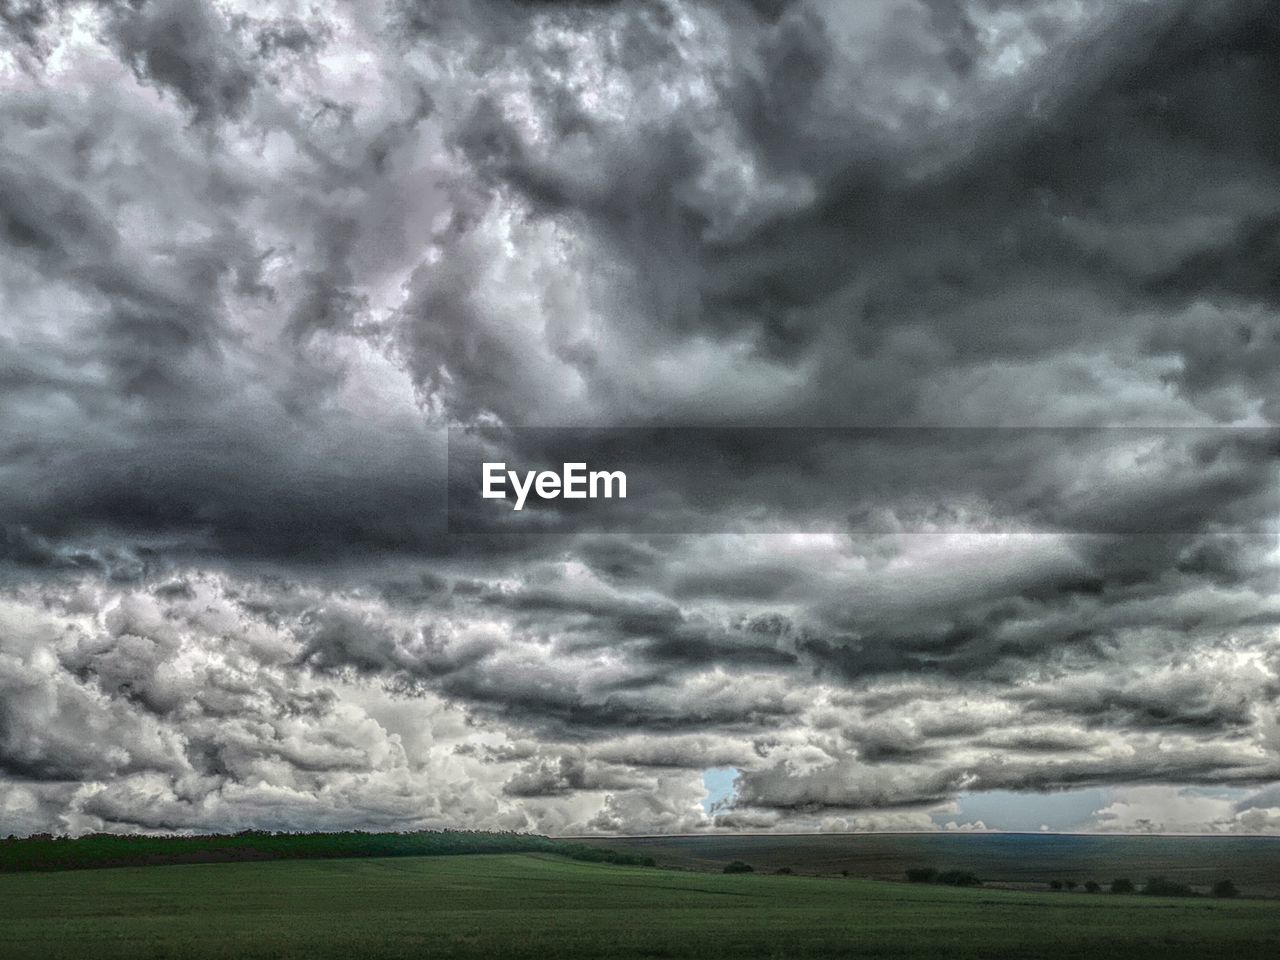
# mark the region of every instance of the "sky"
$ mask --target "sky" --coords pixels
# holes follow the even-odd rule
[[[0,833],[471,828],[567,835],[759,831],[1016,830],[1280,834],[1280,60],[1280,7],[1268,0],[868,0],[854,4],[775,0],[271,2],[7,0],[0,16]],[[498,522],[450,527],[451,430],[516,463],[562,452],[583,436],[531,428],[575,428],[631,450],[634,496],[580,520],[540,508],[542,533]],[[676,447],[634,440],[672,429]]]

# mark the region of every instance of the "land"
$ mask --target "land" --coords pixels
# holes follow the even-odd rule
[[[185,835],[149,835],[89,834],[74,838],[48,834],[0,839],[0,872],[35,872],[113,867],[279,860],[361,858],[506,853],[543,853],[589,862],[609,862],[622,865],[651,866],[655,863],[648,855],[619,852],[605,846],[524,833],[453,830],[383,833],[362,831],[296,833],[257,831],[244,831],[233,834]]]
[[[1109,956],[1132,958],[1268,958],[1280,955],[1280,911],[1274,901],[1044,893],[982,888],[968,889],[835,877],[734,875],[580,862],[549,854],[527,853],[202,864],[0,874],[0,956],[14,960],[73,958],[348,958],[471,957],[498,958],[695,957],[700,958],[841,957],[1063,960]]]
[[[1105,885],[1119,877],[1131,878],[1139,887],[1150,876],[1164,877],[1206,893],[1218,881],[1229,877],[1243,895],[1280,897],[1280,837],[1150,836],[1101,836],[1037,834],[938,834],[731,835],[582,839],[581,843],[654,858],[658,864],[683,869],[718,871],[731,861],[740,860],[765,873],[787,867],[798,874],[829,876],[846,872],[853,877],[901,881],[907,868],[926,866],[973,871],[989,886],[1045,891],[1052,880],[1095,881]]]

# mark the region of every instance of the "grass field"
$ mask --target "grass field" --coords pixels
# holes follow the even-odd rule
[[[988,883],[1042,890],[1051,879],[1106,882],[1122,876],[1140,883],[1150,876],[1162,876],[1206,891],[1216,881],[1229,877],[1246,895],[1280,897],[1280,837],[1093,836],[1038,834],[934,834],[720,835],[589,840],[583,842],[616,850],[654,857],[659,864],[687,869],[719,871],[729,861],[742,860],[765,872],[787,866],[799,873],[830,875],[846,870],[854,877],[901,880],[907,867],[924,866],[972,871]]]
[[[983,889],[958,889],[836,878],[709,874],[596,864],[526,854],[237,863],[0,875],[0,958],[255,958],[620,957],[779,958],[783,957],[1020,958],[1272,958],[1280,955],[1280,907],[1269,901],[1166,900],[1152,897],[1072,896]]]

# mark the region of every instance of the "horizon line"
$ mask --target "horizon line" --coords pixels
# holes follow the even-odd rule
[[[552,840],[599,840],[678,839],[732,837],[840,837],[881,836],[1052,836],[1081,837],[1227,839],[1257,839],[1280,840],[1280,834],[1145,832],[1141,833],[1049,830],[1045,831],[1005,830],[887,830],[883,831],[838,831],[762,832],[756,831],[650,834],[563,834],[549,835]]]

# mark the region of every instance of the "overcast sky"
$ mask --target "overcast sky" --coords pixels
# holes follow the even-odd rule
[[[0,832],[464,827],[561,833],[981,829],[1280,833],[1280,547],[1276,529],[1280,386],[1280,6],[1268,0],[971,0],[523,2],[513,0],[97,3],[0,1]],[[477,428],[514,452],[531,426],[734,428],[731,495],[709,503],[681,457],[639,458],[645,483],[623,526],[604,532],[463,536],[445,527],[448,429]],[[777,436],[798,427],[880,428],[872,449],[799,456]]]

